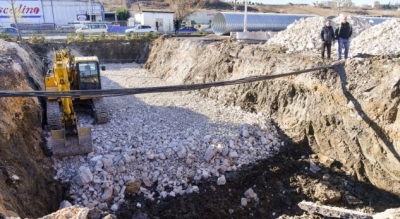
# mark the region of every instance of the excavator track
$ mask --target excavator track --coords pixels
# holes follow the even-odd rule
[[[55,130],[62,129],[63,125],[61,119],[61,114],[59,104],[57,100],[47,100],[46,103],[47,124],[49,129],[51,130]]]
[[[97,99],[93,99],[93,115],[97,124],[103,124],[108,122],[109,121],[107,109],[104,102],[102,98],[95,98]]]

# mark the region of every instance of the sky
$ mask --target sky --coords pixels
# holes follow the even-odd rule
[[[254,0],[251,2],[258,2],[266,4],[286,4],[290,3],[297,4],[310,4],[317,1],[313,0]],[[357,5],[367,4],[372,5],[375,0],[353,0],[351,1]],[[395,0],[389,1],[391,0],[387,0],[383,1],[380,1],[381,4],[386,4],[390,2],[400,2],[400,0]],[[317,2],[321,2],[321,0],[320,1]],[[252,0],[248,0],[250,1]]]

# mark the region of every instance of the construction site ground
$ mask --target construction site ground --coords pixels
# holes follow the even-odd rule
[[[155,101],[168,101],[173,112],[176,108],[172,100],[182,98],[182,95],[194,95],[213,100],[224,106],[236,106],[247,112],[261,113],[279,126],[279,132],[286,144],[274,157],[242,166],[235,172],[225,173],[226,185],[217,185],[217,176],[196,182],[200,192],[163,198],[157,193],[153,202],[142,194],[132,195],[126,194],[125,202],[115,211],[91,211],[90,218],[102,218],[109,213],[121,218],[304,218],[325,218],[321,215],[305,212],[299,208],[298,203],[303,200],[372,214],[400,206],[399,146],[392,143],[398,140],[399,115],[398,109],[400,89],[397,76],[399,71],[399,56],[378,56],[360,55],[347,61],[344,68],[329,69],[308,74],[257,83],[176,94],[172,93],[141,95],[146,108],[152,106]],[[63,44],[16,44],[0,41],[0,90],[44,90],[41,59],[51,57],[53,48],[69,47],[81,55],[97,55],[104,63],[111,65],[116,62],[128,63],[137,62],[148,70],[148,77],[138,74],[131,86],[143,87],[151,80],[153,85],[190,84],[234,79],[253,75],[281,73],[325,64],[316,53],[286,54],[283,48],[266,48],[262,45],[236,44],[227,38],[213,37],[160,39],[150,46],[147,42],[106,42]],[[0,203],[0,217],[39,218],[57,211],[62,200],[74,201],[69,192],[71,185],[55,179],[57,173],[47,152],[46,139],[48,135],[45,124],[44,101],[39,98],[0,98]],[[326,17],[337,15],[336,10],[306,6],[279,5],[275,6],[249,6],[249,11],[321,15]],[[370,16],[399,16],[399,10],[344,9],[344,13]],[[113,75],[114,70],[108,70],[103,81],[127,81],[140,70],[128,67],[129,76]],[[259,199],[258,203],[252,200],[245,207],[240,202],[249,187],[253,189]],[[232,11],[232,6],[224,4],[208,5],[208,9]],[[70,209],[64,217],[58,212],[58,219],[73,215],[78,212]],[[118,8],[120,1],[103,1]],[[141,3],[143,9],[165,9],[148,7]],[[178,109],[175,116],[179,117],[183,111]],[[57,214],[45,218],[57,218]],[[138,6],[132,3],[131,10]]]
[[[217,186],[217,176],[197,182],[200,192],[163,198],[156,194],[156,202],[140,194],[127,196],[116,212],[108,211],[120,218],[324,218],[320,215],[305,212],[296,205],[303,200],[360,211],[372,214],[391,208],[400,208],[398,169],[398,150],[393,143],[399,137],[397,128],[400,117],[397,113],[399,88],[395,78],[399,68],[399,56],[361,56],[350,59],[341,67],[322,70],[302,75],[268,81],[187,92],[206,99],[212,99],[225,106],[238,106],[244,111],[264,114],[266,119],[272,119],[279,129],[279,134],[286,144],[275,157],[242,166],[235,172],[225,173],[227,184]],[[254,75],[283,73],[325,64],[316,53],[286,54],[283,48],[275,47],[266,49],[264,44],[250,45],[238,43],[227,39],[214,41],[163,37],[150,44],[129,42],[149,53],[142,57],[128,55],[135,52],[127,49],[128,42],[73,44],[55,44],[17,45],[2,41],[0,57],[0,90],[43,90],[43,81],[41,69],[41,59],[49,57],[53,48],[67,46],[82,55],[98,55],[100,60],[113,58],[125,63],[137,60],[148,73],[148,77],[139,77],[129,86],[138,87],[145,86],[149,80],[158,85],[201,83],[233,79]],[[45,155],[46,144],[44,132],[43,102],[36,98],[0,98],[0,143],[1,147],[0,162],[1,173],[0,192],[0,212],[2,216],[14,216],[38,218],[56,211],[63,200],[73,201],[67,192],[70,185],[54,180],[55,172],[52,166],[52,159]],[[259,202],[251,201],[245,206],[241,204],[241,199],[250,187],[258,194]],[[113,70],[109,70],[103,80],[115,81],[128,81],[120,75],[113,75]],[[164,98],[171,98],[175,93],[157,94],[160,101]],[[150,103],[155,94],[148,94],[147,99]],[[128,73],[140,70],[128,67]]]

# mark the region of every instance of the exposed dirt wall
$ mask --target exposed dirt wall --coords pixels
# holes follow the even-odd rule
[[[56,43],[34,44],[30,45],[40,57],[45,58],[54,58],[52,57],[47,57],[47,54],[52,54],[49,51],[67,47],[74,50],[73,54],[77,56],[81,55],[84,56],[97,56],[101,62],[106,63],[111,63],[115,62],[124,63],[133,62],[142,63],[146,60],[149,49],[150,41],[142,39],[136,40],[107,41],[95,42],[79,42],[67,44],[68,43]]]
[[[238,105],[246,109],[264,114],[273,118],[287,135],[295,142],[309,144],[313,150],[335,160],[327,164],[330,168],[344,171],[358,180],[371,183],[381,189],[400,195],[400,164],[399,117],[397,113],[399,105],[399,79],[398,74],[400,70],[399,57],[378,57],[360,57],[347,60],[344,66],[297,76],[293,76],[264,82],[208,89],[200,91],[203,95],[216,99],[222,103]],[[234,79],[254,75],[279,74],[321,65],[322,61],[317,54],[308,54],[288,55],[279,48],[269,48],[265,44],[253,45],[244,45],[229,41],[221,42],[212,42],[163,38],[154,42],[145,67],[166,79],[181,79],[182,83],[200,83]]]
[[[53,170],[50,159],[44,155],[43,151],[44,143],[44,139],[42,133],[42,108],[38,98],[24,98],[20,97],[12,98],[8,98],[0,97],[0,179],[0,217],[6,217],[15,216],[36,218],[58,209],[58,205],[61,200],[62,188],[53,178]],[[0,48],[0,90],[30,90],[41,89],[43,86],[43,78],[40,71],[40,62],[29,48],[24,49],[15,43],[5,43],[2,40]]]

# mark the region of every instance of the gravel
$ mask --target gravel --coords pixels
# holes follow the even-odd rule
[[[245,112],[238,107],[222,106],[215,101],[201,97],[196,91],[188,92],[159,93],[107,98],[105,102],[109,110],[110,122],[102,125],[93,124],[94,119],[87,115],[79,115],[79,121],[82,126],[92,127],[94,152],[86,156],[77,156],[54,160],[54,167],[57,171],[56,179],[71,184],[69,193],[75,205],[115,210],[124,202],[126,194],[133,195],[139,194],[152,201],[202,191],[197,182],[211,178],[218,185],[229,186],[229,178],[225,177],[227,172],[237,171],[241,166],[273,156],[284,144],[279,138],[277,131],[269,119],[262,115]],[[350,51],[353,55],[357,53],[380,54],[393,54],[399,51],[396,41],[399,37],[399,20],[390,20],[371,28],[363,21],[353,17],[348,17],[355,30]],[[184,80],[178,74],[162,80],[146,70],[140,68],[139,64],[130,64],[109,64],[102,76],[103,88],[127,88],[175,85]],[[316,45],[319,40],[319,32],[324,20],[321,16],[300,20],[272,38],[267,44],[277,43],[289,47],[289,52],[302,51],[317,51]],[[244,197],[240,202],[244,207],[247,203]],[[338,20],[333,20],[333,26],[337,27]],[[255,195],[254,200],[259,200]]]
[[[115,211],[124,202],[126,194],[139,194],[152,201],[163,198],[199,192],[202,188],[196,184],[201,181],[213,177],[215,184],[229,186],[229,178],[225,178],[224,173],[236,171],[243,165],[273,156],[284,144],[279,138],[276,127],[272,125],[270,120],[262,115],[245,112],[237,107],[224,107],[213,100],[200,97],[196,91],[188,92],[158,93],[106,98],[105,102],[109,110],[110,120],[108,124],[94,125],[91,117],[87,115],[78,115],[81,126],[91,126],[95,151],[87,156],[76,156],[53,160],[57,173],[56,178],[66,183],[71,183],[69,194],[74,200],[74,205],[107,208]],[[162,86],[175,84],[173,80],[163,81],[137,64],[109,64],[106,71],[102,74],[103,89]]]
[[[400,38],[400,19],[391,19],[370,28],[359,35],[354,41],[351,46],[352,49],[350,51],[354,54],[360,53],[374,55],[383,55],[400,54],[400,45],[398,41]]]
[[[268,45],[278,45],[286,47],[288,53],[308,51],[317,52],[320,48],[321,42],[320,33],[322,28],[325,24],[326,18],[318,16],[299,20],[288,26],[287,29],[278,33],[272,38],[268,41]],[[352,26],[353,30],[352,39],[356,38],[360,34],[372,26],[366,21],[357,17],[352,16],[348,16],[348,21]],[[330,22],[335,31],[341,22],[340,17],[337,17]],[[335,54],[337,50],[337,41],[332,47],[332,54]]]
[[[360,53],[374,55],[385,55],[400,54],[400,44],[397,42],[400,37],[400,19],[391,19],[377,25],[373,26],[363,19],[352,16],[348,16],[348,22],[352,25],[353,31],[350,46],[350,56],[354,56]],[[321,41],[319,36],[321,29],[325,24],[325,17],[312,17],[305,19],[301,19],[288,26],[287,29],[278,33],[266,43],[269,45],[279,45],[287,48],[287,53],[304,52],[319,52]],[[332,20],[332,27],[336,30],[341,21],[340,16]],[[334,58],[336,56],[338,45],[336,40],[332,47],[332,54]]]

